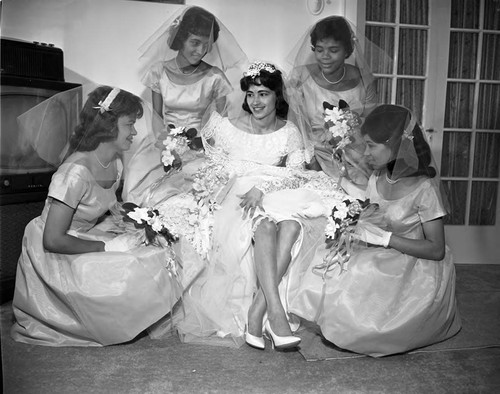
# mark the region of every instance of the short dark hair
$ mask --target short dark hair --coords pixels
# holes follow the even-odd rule
[[[193,6],[186,11],[183,16],[178,29],[174,38],[170,45],[170,48],[177,51],[182,49],[185,41],[187,40],[190,34],[206,37],[213,37],[213,43],[217,41],[220,29],[219,25],[214,15],[202,8],[201,7]]]
[[[318,41],[329,38],[331,38],[342,43],[348,57],[352,54],[354,49],[351,28],[345,18],[338,16],[331,16],[318,21],[310,33],[311,43],[313,50]]]
[[[412,114],[407,108],[397,105],[383,104],[375,108],[366,118],[361,128],[361,134],[369,136],[375,143],[387,145],[391,150],[393,154],[398,152],[400,147],[404,132],[410,121]],[[412,131],[413,139],[413,143],[418,160],[418,167],[417,171],[411,174],[404,175],[409,176],[426,175],[432,178],[436,175],[436,170],[431,166],[432,156],[429,144],[428,144],[418,123],[416,123]],[[396,158],[386,165],[391,175],[398,159],[401,162],[402,158]]]
[[[281,72],[277,69],[272,73],[264,69],[260,71],[259,76],[245,76],[240,81],[241,91],[247,92],[251,85],[260,86],[264,86],[275,92],[276,96],[276,116],[286,119],[288,112],[289,106],[285,99],[284,92],[284,84]],[[251,113],[251,111],[248,105],[246,95],[242,107],[246,112]]]
[[[70,147],[72,151],[91,151],[96,149],[100,143],[116,140],[118,133],[117,123],[119,118],[123,116],[134,116],[141,119],[143,112],[142,100],[138,96],[121,89],[110,105],[110,110],[101,112],[99,108],[99,102],[104,101],[113,88],[109,86],[100,86],[91,92],[83,108],[80,113],[80,118],[79,123],[70,139]]]

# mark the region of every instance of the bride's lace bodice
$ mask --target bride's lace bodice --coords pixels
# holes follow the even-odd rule
[[[252,163],[276,166],[286,157],[286,166],[293,168],[303,168],[305,162],[304,149],[301,134],[297,127],[291,122],[287,121],[283,127],[273,133],[265,134],[251,134],[239,129],[230,122],[228,118],[224,118],[215,111],[206,126],[203,128],[202,133],[206,140],[211,139],[215,140],[214,146],[208,147],[207,152],[210,158],[217,162],[221,160],[216,156],[223,156],[223,161],[230,161],[237,166],[236,161],[243,162],[245,167],[252,166]]]

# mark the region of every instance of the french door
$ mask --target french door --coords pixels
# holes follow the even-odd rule
[[[457,263],[500,263],[500,17],[500,0],[367,0],[358,2],[357,24],[363,26],[367,37],[390,56],[393,61],[380,61],[381,57],[373,57],[372,68],[379,78],[378,87],[379,102],[403,105],[411,109],[421,121],[441,174],[445,193],[450,204],[450,214],[446,219],[446,238]]]

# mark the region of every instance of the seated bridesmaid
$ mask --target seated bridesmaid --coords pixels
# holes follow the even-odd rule
[[[134,137],[137,133],[134,124],[144,113],[140,97],[116,88],[101,86],[91,92],[80,115],[80,122],[70,139],[70,153],[53,176],[42,214],[26,226],[17,272],[13,308],[15,319],[11,334],[16,341],[47,346],[104,346],[129,341],[169,312],[178,297],[173,289],[169,273],[165,267],[170,249],[151,246],[138,246],[142,240],[138,233],[129,232],[113,224],[110,216],[103,220],[107,212],[117,204],[116,192],[120,182],[122,171],[121,155],[130,148]],[[41,131],[41,144],[50,144]]]
[[[319,238],[314,258],[304,262],[303,274],[294,276],[300,280],[290,297],[290,312],[317,324],[326,339],[341,348],[376,357],[404,352],[445,340],[458,333],[461,325],[455,298],[455,269],[450,251],[445,244],[443,218],[447,213],[440,189],[439,175],[432,165],[430,148],[412,113],[406,108],[394,105],[381,105],[368,115],[360,131],[367,145],[364,155],[375,171],[369,179],[366,197],[380,209],[360,219],[352,235],[361,241],[351,249],[350,256],[342,253],[338,247],[339,235],[331,245],[326,245],[324,236]],[[334,218],[346,216],[338,206],[335,214],[328,206],[329,224],[334,227]]]
[[[320,170],[337,179],[341,170],[332,159],[332,146],[325,140],[326,136],[321,108],[324,100],[338,107],[340,99],[345,101],[349,107],[364,119],[377,103],[377,96],[375,79],[364,55],[360,41],[365,44],[364,48],[374,49],[367,38],[357,34],[345,17],[333,15],[320,20],[308,29],[288,57],[293,66],[289,79],[290,83],[289,93],[291,97],[290,104],[293,110],[301,114],[305,123],[308,139],[313,146],[314,154],[307,168]],[[344,153],[347,163],[355,161],[358,168],[351,168],[350,174],[353,182],[365,189],[370,170],[361,159],[364,147],[360,137],[355,134],[356,141],[347,146]],[[370,55],[375,56],[372,50]]]
[[[158,119],[153,119],[155,126],[154,134],[145,136],[140,134],[136,139],[138,143],[132,150],[132,158],[127,161],[123,195],[124,200],[131,201],[141,205],[147,203],[145,194],[150,185],[165,174],[161,158],[162,143],[168,135],[172,135],[174,129],[184,128],[190,135],[189,149],[175,152],[176,159],[172,165],[173,169],[167,175],[170,179],[173,189],[184,182],[184,175],[189,176],[204,160],[200,134],[201,129],[206,121],[202,116],[215,110],[222,111],[229,102],[229,96],[233,90],[230,80],[225,73],[234,68],[242,67],[247,62],[246,57],[233,36],[220,20],[207,10],[196,6],[182,7],[148,39],[140,49],[142,59],[146,60],[146,70],[141,79],[144,85],[151,91],[153,108]]]

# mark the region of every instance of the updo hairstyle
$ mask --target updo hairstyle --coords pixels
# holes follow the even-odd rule
[[[346,59],[352,54],[354,49],[353,45],[351,28],[345,18],[338,16],[330,16],[317,22],[310,34],[312,49],[314,51],[318,41],[330,38],[343,44],[346,53]]]
[[[119,118],[123,116],[134,116],[137,118],[141,118],[143,114],[142,100],[137,96],[121,89],[110,105],[110,110],[101,113],[99,106],[99,102],[104,101],[113,88],[108,86],[100,86],[91,92],[80,114],[80,122],[76,127],[74,132],[70,139],[70,149],[73,151],[91,151],[96,149],[100,143],[116,140],[118,133],[117,123]]]
[[[190,34],[206,37],[211,37],[215,43],[217,41],[220,29],[219,25],[214,15],[200,7],[194,6],[188,9],[184,14],[174,38],[170,45],[170,49],[178,51],[182,49],[185,41],[187,40]]]
[[[392,153],[393,158],[387,165],[388,170],[391,175],[397,165],[398,170],[403,169],[401,172],[405,176],[412,176],[425,175],[431,178],[435,177],[437,171],[431,166],[432,158],[430,147],[425,139],[420,126],[416,122],[413,130],[409,134],[413,136],[412,141],[418,160],[418,169],[410,173],[405,169],[408,169],[403,157],[398,156],[403,138],[403,134],[411,119],[412,113],[406,108],[401,106],[385,104],[377,107],[367,116],[361,128],[361,134],[369,136],[372,141],[379,144],[384,144],[390,148]]]
[[[260,86],[264,86],[275,92],[276,96],[276,115],[281,118],[286,119],[288,112],[289,106],[285,99],[284,92],[284,84],[281,71],[277,69],[273,72],[261,69],[258,76],[244,76],[240,81],[241,90],[244,92],[248,91],[251,85]],[[251,113],[251,111],[248,105],[246,95],[242,107],[246,112]]]

